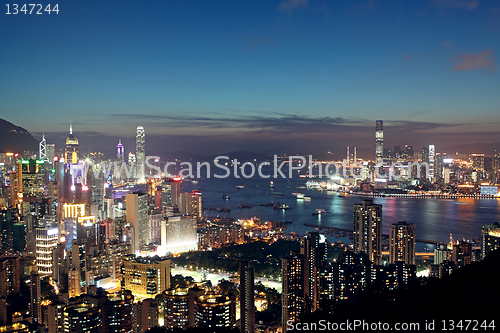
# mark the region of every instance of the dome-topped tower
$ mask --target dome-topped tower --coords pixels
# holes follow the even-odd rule
[[[68,163],[73,164],[78,164],[78,153],[79,143],[77,138],[73,135],[72,130],[72,126],[70,123],[70,134],[67,138],[66,140],[65,151],[65,163],[68,164]]]

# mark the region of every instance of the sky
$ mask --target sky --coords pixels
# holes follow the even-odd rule
[[[39,139],[44,132],[48,141],[61,146],[71,123],[82,147],[89,149],[112,150],[120,137],[132,151],[136,126],[145,126],[148,149],[170,151],[185,150],[200,154],[239,150],[267,151],[281,147],[293,147],[301,151],[353,146],[374,148],[375,119],[383,119],[387,146],[410,144],[415,146],[433,144],[439,147],[475,142],[500,143],[500,82],[497,57],[500,47],[500,2],[478,0],[362,1],[281,0],[275,1],[121,1],[67,0],[58,5],[59,14],[8,14],[5,0],[0,26],[0,117],[25,128]]]

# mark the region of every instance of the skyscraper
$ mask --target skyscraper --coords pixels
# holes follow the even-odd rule
[[[309,267],[308,270],[309,275],[307,278],[309,281],[308,285],[309,289],[305,291],[308,297],[307,311],[314,312],[319,308],[320,284],[320,271],[326,258],[328,244],[324,235],[314,232],[315,233],[310,233],[301,239],[300,253],[308,258],[308,263]]]
[[[415,265],[415,247],[416,243],[415,232],[415,224],[409,224],[406,222],[399,222],[397,223],[391,224],[390,230],[390,234],[389,263],[392,264],[398,261],[401,261],[409,265]]]
[[[145,132],[143,127],[139,126],[138,128],[137,126],[136,139],[136,161],[137,178],[139,182],[144,183],[145,181]]]
[[[127,212],[126,216],[127,222],[133,227],[134,233],[132,241],[132,245],[133,253],[138,253],[143,246],[147,245],[149,233],[148,228],[148,218],[147,214],[148,202],[148,198],[147,193],[138,191],[140,192],[128,193],[126,195],[126,202]]]
[[[78,164],[78,160],[79,144],[78,139],[73,135],[72,130],[72,125],[70,125],[70,134],[66,140],[64,158],[65,156],[65,164]]]
[[[125,158],[124,153],[124,147],[121,142],[121,140],[120,138],[118,145],[116,146],[117,150],[117,158],[119,162],[124,162]]]
[[[433,145],[429,145],[428,150],[428,155],[429,153],[428,159],[429,167],[428,178],[430,181],[434,181],[435,179],[435,146]]]
[[[371,262],[376,265],[380,265],[381,263],[382,248],[381,243],[382,209],[381,205],[374,204],[372,200],[363,200],[362,204],[354,204],[354,249],[355,253],[365,253],[368,255]]]
[[[376,159],[376,163],[382,163],[383,161],[383,121],[381,120],[377,120],[376,123],[375,141]]]
[[[309,290],[309,260],[305,255],[299,254],[291,254],[291,255],[282,259],[282,323],[293,322],[297,322],[302,315],[306,312],[306,300],[307,296],[306,292]],[[286,332],[288,326],[285,323],[283,326],[283,331]]]
[[[242,333],[255,333],[255,319],[254,284],[254,269],[250,267],[248,261],[240,261],[239,273],[240,275],[240,315],[241,325],[240,323]]]
[[[224,327],[233,328],[235,321],[235,307],[234,302],[229,296],[215,295],[206,295],[196,298],[194,304],[194,318],[196,327],[209,328],[217,328]]]
[[[123,261],[123,280],[124,288],[131,291],[133,296],[139,300],[143,300],[149,298],[153,298],[157,295],[170,288],[170,259],[163,259],[157,256],[153,257],[142,257],[126,256]]]
[[[197,228],[196,218],[193,216],[187,215],[189,216],[169,216],[166,222],[162,221],[161,230],[161,246],[159,250],[163,255],[169,253],[178,253],[191,251],[195,251],[198,249]]]

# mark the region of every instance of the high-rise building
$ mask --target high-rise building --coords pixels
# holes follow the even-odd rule
[[[138,128],[137,126],[136,139],[136,157],[137,163],[136,161],[137,178],[139,182],[144,183],[145,181],[145,134],[144,127],[140,126]]]
[[[291,320],[293,322],[297,322],[302,315],[306,313],[308,298],[307,292],[309,289],[309,260],[305,255],[299,254],[291,254],[291,255],[282,259],[282,323],[287,323]],[[283,325],[284,332],[286,333],[287,325]]]
[[[367,255],[363,253],[359,254],[355,254],[349,251],[340,254],[337,259],[332,265],[333,274],[332,283],[333,297],[335,301],[352,301],[355,297],[357,292],[364,289],[371,281],[372,268],[373,266],[370,262]]]
[[[308,258],[309,269],[308,267],[309,276],[307,278],[309,281],[308,285],[310,289],[305,291],[309,299],[307,311],[312,312],[316,311],[319,307],[320,285],[320,271],[323,266],[326,259],[328,244],[324,235],[315,232],[313,233],[309,233],[301,239],[300,253]]]
[[[72,125],[70,125],[70,134],[66,140],[64,157],[65,159],[65,164],[74,164],[72,165],[78,164],[79,143],[77,138],[73,135],[72,130]]]
[[[205,295],[197,298],[194,303],[195,315],[195,326],[202,328],[217,328],[224,327],[233,328],[235,323],[235,305],[233,300],[229,296],[215,295]]]
[[[123,258],[123,276],[124,286],[126,290],[130,290],[134,296],[139,300],[150,298],[153,298],[157,295],[170,288],[170,259],[163,259],[157,256],[153,257],[136,257],[132,255]]]
[[[254,287],[254,268],[249,266],[249,261],[240,261],[239,273],[240,277],[240,317],[241,325],[240,323],[242,333],[255,333],[255,310]]]
[[[64,307],[63,313],[64,331],[65,333],[80,332],[97,333],[101,333],[102,326],[101,315],[101,310],[99,306],[94,304],[82,303],[84,304],[75,304]]]
[[[30,314],[34,323],[42,324],[41,294],[41,284],[40,277],[41,276],[34,272],[30,276],[30,302],[29,306]]]
[[[117,150],[117,159],[119,162],[123,162],[125,161],[124,148],[124,147],[121,142],[121,140],[120,138],[118,145],[116,146]]]
[[[371,262],[376,265],[381,265],[382,250],[381,241],[382,236],[381,232],[382,226],[382,206],[380,205],[374,204],[372,200],[363,200],[362,204],[355,204],[354,207],[354,252],[359,253],[363,252],[367,254]]]
[[[106,308],[107,312],[106,315],[108,332],[119,333],[133,332],[134,326],[134,298],[130,291],[124,289],[123,291],[113,294],[108,295],[108,299],[106,303]]]
[[[383,162],[383,155],[384,151],[383,146],[383,121],[381,120],[377,120],[376,123],[375,141],[376,159],[376,163],[378,164]]]
[[[39,159],[45,162],[49,162],[48,158],[47,157],[46,142],[44,134],[43,135],[42,139],[39,143]]]
[[[158,326],[158,314],[159,310],[158,303],[155,299],[149,298],[136,303],[135,314],[135,332],[144,332],[153,327]]]
[[[164,302],[163,301],[164,315],[164,326],[168,329],[187,329],[189,326],[189,314],[190,310],[189,305],[189,290],[186,288],[173,288],[167,290],[163,292],[163,296]]]
[[[193,191],[192,193],[186,192],[181,194],[179,198],[178,204],[179,212],[184,215],[191,215],[196,217],[197,222],[200,222],[202,218],[202,195],[200,191]]]
[[[43,275],[53,275],[53,250],[57,245],[59,238],[59,228],[51,223],[47,225],[40,225],[36,229],[36,256],[37,268],[38,274]]]
[[[428,150],[428,154],[429,154],[428,158],[429,168],[428,173],[428,177],[429,181],[435,181],[435,146],[433,145],[429,145]]]
[[[142,192],[129,193],[126,194],[126,210],[127,212],[126,217],[127,221],[133,228],[134,233],[132,243],[133,253],[138,254],[143,246],[147,245],[149,233],[148,228],[148,198],[147,193]]]
[[[197,226],[195,217],[187,215],[188,216],[169,216],[166,221],[162,222],[161,228],[161,245],[160,250],[161,254],[172,253],[178,253],[191,251],[195,251],[198,249]]]
[[[389,263],[392,264],[398,261],[402,261],[409,265],[415,265],[415,247],[416,243],[415,232],[415,224],[409,224],[406,222],[399,222],[397,223],[391,224],[390,231]]]
[[[484,258],[492,251],[500,248],[500,224],[497,222],[491,225],[483,226],[481,229],[481,257]]]

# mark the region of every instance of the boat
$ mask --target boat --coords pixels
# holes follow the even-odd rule
[[[260,204],[260,206],[262,206],[267,207],[272,206],[275,204],[272,202],[270,203]]]
[[[288,205],[284,204],[281,204],[280,206],[279,201],[277,205],[276,203],[273,207],[275,209],[277,209],[288,210],[292,208]]]
[[[291,193],[293,194],[291,195],[297,195],[302,194],[300,192],[296,191],[295,191]]]
[[[300,193],[298,194],[297,195],[297,199],[304,199],[305,195],[304,197],[304,194]]]
[[[225,195],[225,192],[222,197],[223,200],[229,200],[230,198],[230,196],[229,195]]]
[[[280,196],[282,195],[282,192],[273,192],[273,195]]]
[[[229,203],[227,208],[218,208],[217,211],[220,212],[230,212],[230,210]]]
[[[192,180],[191,183],[194,184],[198,184],[198,181],[196,180]]]
[[[306,201],[311,201],[311,197],[307,196],[304,196],[303,200],[304,199]]]
[[[274,182],[272,181],[270,181],[270,187],[274,187]]]
[[[251,208],[251,206],[248,202],[247,205],[240,204],[242,203],[240,201],[239,207],[240,209],[245,208]]]
[[[327,210],[321,209],[316,209],[314,213],[311,214],[314,215],[320,215],[328,213],[325,211]]]
[[[235,187],[238,189],[243,189],[244,187],[244,185],[239,185]]]

